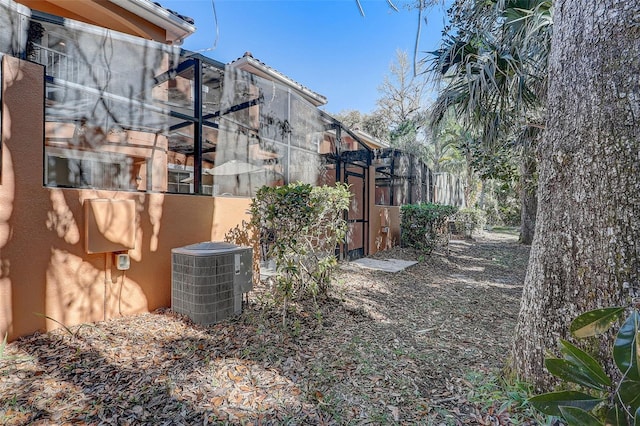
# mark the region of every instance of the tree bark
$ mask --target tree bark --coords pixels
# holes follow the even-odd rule
[[[474,185],[474,170],[471,164],[471,154],[467,151],[466,158],[466,180],[467,180],[464,193],[465,197],[465,206],[471,208],[475,207],[477,196],[476,189],[477,189]]]
[[[521,154],[520,175],[521,216],[520,236],[519,239],[520,243],[528,245],[532,244],[534,235],[537,209],[537,181],[536,177],[537,167],[537,161],[535,155],[535,147],[537,143],[536,139],[537,135],[531,132],[527,131],[524,136],[531,140],[524,140],[523,151]]]
[[[549,66],[548,117],[543,141],[539,146],[539,167],[538,206],[535,232],[512,351],[511,366],[517,376],[542,388],[550,382],[543,368],[543,358],[548,351],[554,352],[559,338],[568,336],[568,325],[573,318],[589,309],[628,303],[628,293],[624,284],[638,285],[640,265],[640,2],[624,0],[557,0],[554,5],[554,29]]]

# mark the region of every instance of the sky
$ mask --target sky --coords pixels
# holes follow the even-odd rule
[[[228,64],[248,51],[257,59],[328,99],[328,104],[322,108],[331,114],[353,109],[367,114],[376,109],[376,100],[381,96],[377,88],[383,83],[385,75],[390,75],[390,66],[395,60],[397,50],[405,50],[412,59],[418,24],[418,11],[402,8],[400,0],[393,2],[400,7],[396,13],[385,0],[360,0],[365,16],[361,15],[355,0],[214,0],[219,32],[217,42],[212,0],[158,0],[164,7],[193,18],[198,31],[186,39],[182,47]],[[421,52],[436,50],[444,23],[444,8],[437,5],[426,14],[427,22],[422,28],[419,48]]]

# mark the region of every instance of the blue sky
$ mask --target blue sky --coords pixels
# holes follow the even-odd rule
[[[366,16],[361,16],[355,0],[215,0],[219,31],[217,46],[213,49],[216,34],[211,0],[159,0],[163,6],[195,19],[197,32],[188,38],[183,45],[185,49],[197,51],[216,60],[227,63],[250,51],[253,56],[298,82],[327,97],[329,103],[323,108],[330,113],[353,109],[366,113],[373,111],[379,94],[377,89],[389,71],[389,66],[395,59],[396,50],[406,50],[412,58],[418,19],[417,11],[400,8],[399,12],[393,11],[385,0],[360,0]],[[427,25],[423,26],[419,50],[426,51],[437,49],[444,23],[443,6],[437,6],[428,13]]]

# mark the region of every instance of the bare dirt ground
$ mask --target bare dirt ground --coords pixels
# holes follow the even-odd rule
[[[282,327],[280,313],[271,306],[261,290],[253,293],[242,316],[208,327],[193,325],[188,319],[165,310],[26,337],[7,345],[0,359],[0,424],[172,424],[274,424],[355,424],[511,424],[509,413],[497,400],[494,404],[473,400],[482,377],[498,377],[507,355],[515,324],[529,249],[518,244],[514,234],[492,232],[477,236],[475,240],[451,240],[449,255],[437,251],[424,258],[411,251],[397,248],[377,255],[382,258],[419,260],[418,264],[396,274],[362,269],[351,264],[342,265],[331,297],[317,306],[299,306],[288,318],[287,328]]]

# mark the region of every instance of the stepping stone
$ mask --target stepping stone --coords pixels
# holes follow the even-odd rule
[[[410,261],[395,259],[391,259],[383,260],[366,258],[362,258],[349,262],[363,268],[395,273],[402,271],[408,267],[414,265],[418,263],[417,261]]]

